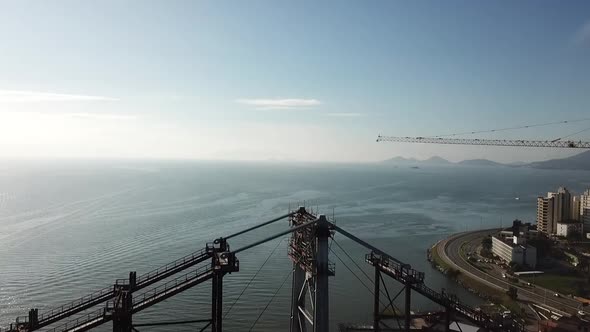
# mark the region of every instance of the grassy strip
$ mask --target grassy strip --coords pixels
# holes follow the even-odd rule
[[[504,306],[514,314],[519,315],[521,314],[521,310],[519,305],[517,301],[513,300],[507,295],[505,291],[494,288],[471,278],[465,275],[461,274],[455,279],[463,286],[475,293],[479,296],[499,305]]]
[[[509,310],[515,315],[520,316],[521,314],[521,309],[517,301],[513,300],[507,295],[505,291],[494,288],[471,278],[463,274],[459,271],[453,268],[442,259],[438,253],[436,245],[430,251],[432,262],[441,269],[444,270],[447,275],[472,292],[483,298],[499,305],[503,306]],[[464,250],[462,245],[460,254],[462,255]],[[480,270],[482,269],[476,266]]]
[[[437,248],[439,244],[436,246],[432,247],[430,252],[431,254],[432,262],[437,266],[441,268],[446,271],[447,271],[451,268],[440,256],[438,252]]]
[[[545,274],[542,275],[534,276],[521,276],[521,280],[522,279],[535,284],[544,288],[550,289],[563,294],[572,294],[580,296],[584,296],[587,294],[579,294],[580,288],[587,289],[589,288],[588,281],[584,278],[577,276],[565,275]]]

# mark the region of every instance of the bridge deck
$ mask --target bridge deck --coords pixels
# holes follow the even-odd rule
[[[412,283],[409,286],[415,291],[441,306],[452,308],[453,311],[479,326],[484,327],[493,331],[499,331],[522,330],[522,327],[518,324],[512,327],[502,326],[502,324],[488,315],[469,306],[462,303],[455,297],[440,293],[428,287],[422,282]],[[405,284],[408,278],[408,274],[403,270],[397,262],[391,261],[385,256],[367,255],[367,262],[376,267],[381,271],[391,277]]]
[[[210,265],[204,265],[195,270],[178,277],[159,286],[139,294],[134,297],[132,313],[136,313],[171,297],[181,292],[208,280],[212,277],[213,271]],[[112,313],[103,308],[85,316],[69,321],[61,325],[55,327],[47,332],[79,332],[88,330],[112,320]]]
[[[115,297],[114,286],[109,286],[56,308],[54,308],[47,312],[41,313],[38,318],[37,328],[41,328],[49,325],[105,302]],[[136,290],[142,289],[167,278],[177,273],[209,259],[210,257],[206,249],[201,249],[142,275],[137,278]],[[27,323],[28,317],[19,317],[16,324]],[[124,284],[128,281],[120,279],[115,283],[120,284]]]

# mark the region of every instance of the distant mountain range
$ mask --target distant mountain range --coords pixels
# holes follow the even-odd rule
[[[586,151],[581,153],[567,158],[559,159],[553,159],[545,161],[534,162],[526,165],[533,168],[550,169],[569,169],[590,170],[590,151]]]
[[[542,169],[558,169],[581,170],[590,170],[590,151],[586,151],[570,157],[559,159],[555,159],[528,163],[524,162],[514,162],[505,164],[485,159],[464,160],[456,163],[451,162],[443,158],[436,156],[423,160],[419,160],[412,158],[395,157],[384,161],[382,163],[397,165],[417,166],[428,165],[454,165],[477,166],[500,167],[524,167]]]

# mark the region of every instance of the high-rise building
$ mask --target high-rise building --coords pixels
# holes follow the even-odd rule
[[[590,227],[590,189],[587,189],[581,196],[580,194],[579,212],[580,216],[580,220],[584,223],[586,227]]]
[[[537,230],[549,234],[556,234],[557,230],[557,223],[575,221],[579,220],[579,214],[581,201],[579,198],[575,197],[564,187],[560,187],[556,192],[548,192],[546,197],[538,197],[537,202]]]
[[[570,192],[564,187],[559,187],[557,193],[548,193],[548,197],[554,197],[553,210],[553,218],[554,222],[559,222],[564,221],[571,220],[572,204],[572,196]]]
[[[573,195],[572,200],[570,215],[570,219],[576,221],[580,221],[580,212],[581,200],[581,196],[574,196]]]
[[[555,233],[556,229],[556,224],[554,221],[554,215],[553,211],[554,201],[554,197],[538,197],[537,202],[537,231],[542,232],[547,234],[551,234]]]

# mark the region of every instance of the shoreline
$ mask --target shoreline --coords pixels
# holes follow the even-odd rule
[[[550,289],[544,288],[538,285],[531,285],[520,280],[515,281],[506,279],[497,273],[489,273],[486,267],[470,261],[463,254],[463,248],[467,246],[471,252],[476,249],[483,238],[492,234],[500,229],[487,229],[453,234],[438,241],[427,249],[427,258],[433,267],[468,291],[476,295],[481,299],[509,309],[515,315],[525,319],[529,324],[536,324],[539,316],[535,316],[536,311],[529,305],[533,304],[553,314],[570,317],[576,315],[580,302],[561,294],[561,296],[546,296],[555,292]],[[507,290],[511,288],[517,289],[517,298],[508,297]]]

